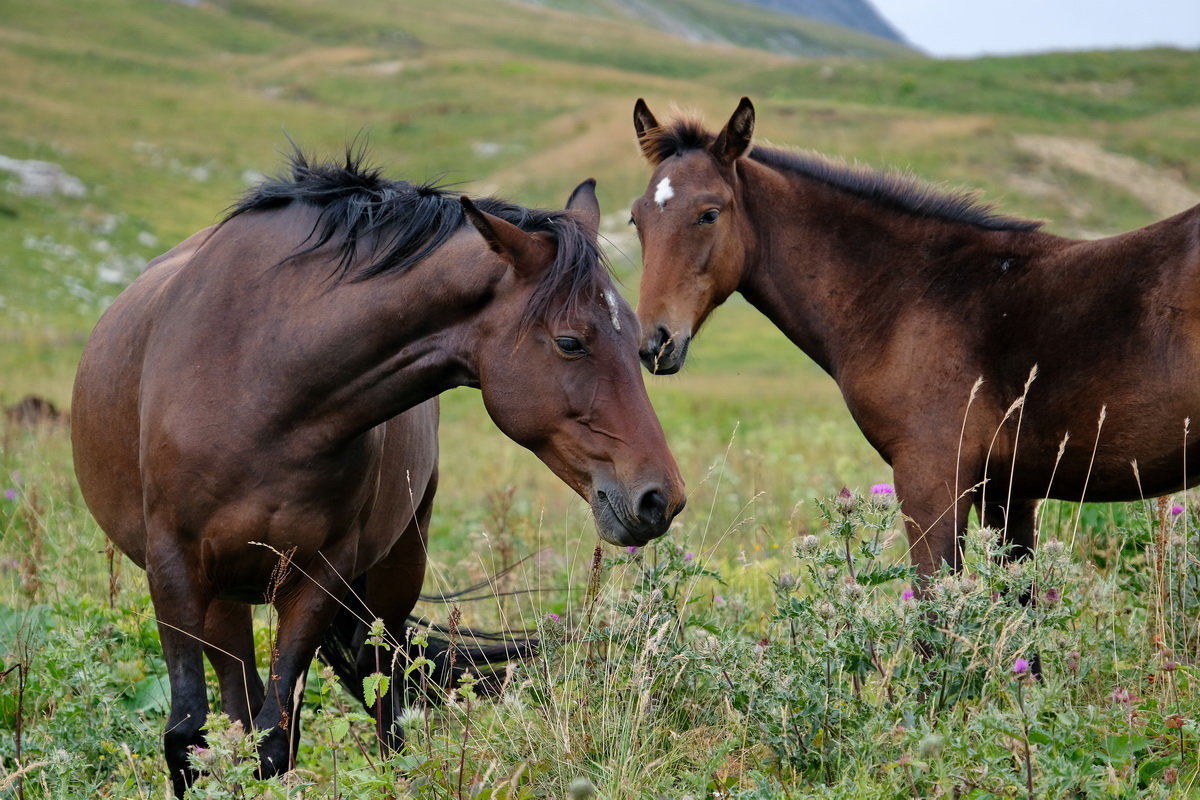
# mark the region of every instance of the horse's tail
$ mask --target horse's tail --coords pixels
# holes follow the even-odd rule
[[[468,670],[477,680],[477,694],[494,694],[503,684],[505,670],[501,668],[514,660],[532,657],[538,650],[538,640],[524,632],[490,632],[464,627],[453,629],[410,615],[405,631],[390,632],[389,640],[404,651],[397,662],[397,671],[401,672],[413,659],[423,657],[431,663],[419,673],[425,677],[418,679],[416,671],[405,683],[406,699],[414,700],[423,695],[426,701],[436,702],[448,690],[458,686]],[[345,687],[370,711],[364,692],[363,679],[376,672],[385,671],[393,654],[366,644],[369,623],[374,617],[362,601],[366,587],[365,575],[352,581],[350,593],[324,637],[318,653],[319,659],[331,668]],[[414,636],[423,631],[427,642],[423,647],[413,644]]]
[[[411,687],[417,696],[424,695],[427,700],[437,702],[448,690],[458,687],[468,671],[476,679],[475,692],[480,695],[497,694],[503,686],[507,673],[507,666],[513,661],[533,657],[538,651],[538,640],[526,634],[517,632],[490,632],[460,627],[454,632],[421,618],[409,617],[409,626],[427,632],[423,656],[432,662],[424,687],[418,682]],[[410,656],[421,656],[417,648],[410,647]]]

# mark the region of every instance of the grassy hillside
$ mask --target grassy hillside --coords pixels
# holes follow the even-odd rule
[[[600,596],[587,597],[594,534],[584,509],[541,464],[494,431],[473,391],[451,391],[444,401],[443,482],[433,526],[433,589],[465,585],[515,557],[541,551],[511,582],[554,591],[467,608],[472,621],[542,620],[552,648],[501,704],[448,711],[412,734],[420,749],[398,763],[364,757],[330,768],[329,747],[369,741],[339,692],[313,690],[304,761],[310,797],[363,796],[416,775],[428,796],[458,797],[457,778],[492,788],[492,797],[561,796],[569,779],[586,774],[605,796],[780,796],[782,784],[801,797],[1024,796],[1027,767],[1042,797],[1187,797],[1198,785],[1195,662],[1170,654],[1169,642],[1196,647],[1195,497],[1180,517],[1151,502],[1117,507],[1047,506],[1043,535],[1067,544],[1035,567],[1061,587],[1063,603],[1025,610],[1014,604],[1022,577],[989,572],[985,540],[976,541],[975,584],[948,582],[938,610],[956,609],[949,641],[932,666],[911,656],[928,618],[901,600],[907,576],[893,512],[863,502],[848,529],[827,521],[814,499],[888,480],[890,473],[853,427],[834,384],[741,301],[731,300],[700,337],[684,375],[647,380],[690,489],[689,509],[669,542],[643,555],[608,553]],[[938,61],[917,57],[800,59],[757,49],[689,42],[608,12],[581,16],[575,3],[224,0],[192,6],[161,0],[7,3],[0,25],[0,156],[54,162],[87,186],[85,197],[23,197],[0,171],[0,404],[37,392],[65,407],[81,346],[99,313],[149,258],[214,220],[247,183],[278,168],[289,136],[310,152],[335,155],[360,134],[391,177],[450,181],[533,205],[559,206],[582,177],[596,176],[615,266],[633,300],[640,253],[625,220],[647,174],[632,137],[631,108],[639,95],[663,118],[680,106],[721,124],[744,93],[756,101],[760,137],[980,191],[1007,213],[1044,218],[1055,232],[1090,237],[1143,225],[1200,200],[1200,53],[1163,50]],[[74,489],[65,430],[4,428],[0,449],[0,649],[1,669],[29,665],[24,740],[30,797],[161,797],[162,672],[143,576],[127,563],[111,574],[102,537]],[[0,684],[0,797],[12,789],[16,720],[11,682]],[[1043,687],[1014,682],[1009,667],[1037,646],[1054,676]],[[853,568],[880,579],[865,598],[841,589],[851,541]],[[926,683],[936,672],[959,681],[931,705]],[[691,0],[675,6],[714,15],[722,4]],[[1155,594],[1164,581],[1178,581],[1179,594]],[[1156,560],[1151,543],[1175,548]],[[792,552],[812,532],[820,543]],[[224,797],[219,780],[203,796]]]
[[[669,0],[649,3],[636,0],[602,0],[598,2],[582,2],[578,0],[539,0],[539,4],[593,16],[634,21],[693,42],[731,44],[790,55],[810,57],[844,56],[869,58],[883,56],[915,55],[911,49],[898,43],[838,25],[789,14],[781,14],[754,4],[713,0]]]

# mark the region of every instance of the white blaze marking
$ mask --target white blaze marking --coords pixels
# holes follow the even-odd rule
[[[665,207],[667,201],[674,197],[675,193],[671,185],[669,177],[664,177],[660,182],[656,188],[654,199],[661,212]]]
[[[615,330],[619,331],[621,330],[619,321],[618,310],[615,296],[611,290],[607,289],[603,293],[604,299],[608,307],[610,318]]]

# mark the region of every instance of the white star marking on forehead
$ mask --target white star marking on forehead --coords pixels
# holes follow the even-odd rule
[[[603,293],[603,297],[608,308],[611,321],[615,330],[619,332],[621,330],[618,313],[618,308],[615,295],[611,289],[605,289]]]
[[[669,177],[664,177],[659,183],[656,189],[654,197],[655,202],[661,211],[665,208],[667,201],[674,197],[675,193],[671,185]]]

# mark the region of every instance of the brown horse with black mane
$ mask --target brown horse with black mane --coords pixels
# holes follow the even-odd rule
[[[207,707],[202,651],[219,675],[223,711],[267,735],[259,750],[263,775],[287,770],[295,756],[297,707],[305,672],[354,580],[365,577],[365,604],[400,642],[425,571],[427,526],[437,478],[437,394],[455,386],[479,387],[491,419],[590,503],[601,538],[618,545],[640,545],[664,533],[684,502],[682,482],[644,388],[637,357],[638,321],[616,292],[595,238],[600,214],[591,180],[577,187],[565,212],[530,210],[495,200],[469,201],[428,186],[388,181],[350,155],[344,165],[312,165],[296,154],[291,177],[266,182],[251,191],[219,225],[200,232],[153,262],[100,319],[84,353],[75,384],[72,435],[78,480],[89,507],[113,542],[147,572],[172,690],[164,753],[177,797],[194,779],[187,752],[202,743]],[[265,687],[255,668],[249,604],[272,602],[279,613],[274,655]],[[384,742],[397,743],[392,721],[403,696],[401,663],[379,713]],[[362,638],[360,660],[374,664]]]
[[[1017,558],[1035,547],[1035,506],[1044,497],[1086,502],[1133,500],[1180,490],[1200,480],[1200,375],[1200,207],[1130,233],[1096,241],[1077,241],[1042,232],[1038,223],[999,215],[965,195],[936,192],[903,176],[841,166],[814,155],[751,145],[755,109],[744,97],[725,127],[714,134],[690,118],[661,126],[641,99],[633,112],[638,141],[654,171],[647,190],[631,207],[645,256],[638,313],[643,329],[642,360],[652,373],[674,373],[683,365],[692,337],[715,308],[737,290],[837,381],[852,415],[871,444],[894,469],[896,491],[903,502],[912,559],[922,577],[960,561],[959,541],[972,505],[988,526],[1001,529]]]

